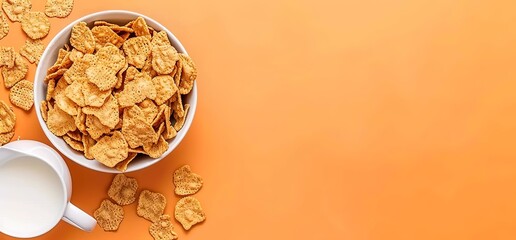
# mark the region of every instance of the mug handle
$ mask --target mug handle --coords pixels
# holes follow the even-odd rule
[[[95,228],[97,221],[91,216],[86,213],[82,210],[78,208],[74,205],[72,203],[68,202],[64,215],[62,219],[66,222],[82,230],[90,232]]]

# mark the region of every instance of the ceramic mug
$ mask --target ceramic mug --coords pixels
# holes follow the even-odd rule
[[[70,172],[64,161],[58,153],[48,146],[35,141],[25,140],[12,142],[0,148],[0,232],[13,237],[24,238],[36,237],[50,231],[61,219],[72,225],[86,231],[91,231],[96,225],[96,220],[69,202],[72,191]]]

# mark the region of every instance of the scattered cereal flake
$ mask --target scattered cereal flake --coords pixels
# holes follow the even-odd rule
[[[47,0],[45,6],[45,14],[49,17],[56,17],[63,18],[68,16],[71,12],[73,8],[74,2],[74,0]]]
[[[200,190],[203,184],[203,180],[201,176],[191,171],[191,167],[189,165],[185,165],[177,169],[174,173],[173,182],[175,186],[175,193],[179,195],[189,195],[194,194]]]
[[[118,205],[113,203],[110,200],[106,199],[102,201],[102,202],[99,208],[94,212],[94,216],[98,223],[100,227],[104,229],[104,231],[114,231],[118,230],[118,228],[124,217],[124,212],[122,207]]]
[[[8,106],[4,101],[0,100],[0,133],[8,133],[14,130],[14,128],[16,121],[16,117],[11,107]]]
[[[34,63],[39,64],[39,61],[45,49],[45,46],[41,40],[37,40],[27,39],[24,44],[21,48],[20,50],[20,54],[26,58],[30,63]]]
[[[31,109],[34,103],[34,99],[33,90],[34,86],[32,82],[26,80],[22,80],[15,84],[10,90],[9,97],[12,104],[22,109],[27,111]]]
[[[14,67],[10,68],[2,67],[1,72],[2,70],[2,75],[4,80],[4,84],[6,88],[10,88],[19,81],[20,81],[25,78],[26,75],[28,71],[28,65],[27,63],[19,53],[15,53]]]
[[[20,22],[22,19],[24,13],[28,11],[32,8],[32,4],[30,0],[4,0],[2,3],[2,7],[4,11],[10,20],[14,22]]]
[[[11,140],[13,137],[15,132],[13,131],[6,133],[1,133],[0,136],[0,146],[4,145],[11,141]]]
[[[21,21],[22,30],[26,33],[29,38],[34,39],[40,39],[48,35],[50,28],[50,22],[48,18],[44,13],[40,12],[32,11],[24,13],[23,17]]]
[[[8,34],[9,30],[9,24],[7,20],[7,19],[3,13],[0,13],[0,39],[3,39]]]
[[[189,230],[192,226],[198,223],[203,222],[206,218],[200,203],[196,198],[189,196],[181,199],[176,203],[175,210],[175,216],[176,220],[180,222],[185,230]]]
[[[159,220],[151,224],[149,231],[152,237],[156,240],[171,240],[176,239],[178,238],[177,234],[173,231],[174,229],[172,225],[171,218],[169,215],[165,214],[161,216],[160,216]]]
[[[140,194],[138,202],[137,211],[137,215],[146,219],[152,222],[158,221],[163,213],[166,205],[166,200],[165,196],[160,193],[154,192],[147,190],[143,190]]]
[[[0,46],[0,66],[6,66],[7,68],[11,68],[14,66],[15,62],[16,52],[15,52],[13,47],[6,47]]]
[[[136,192],[138,188],[138,184],[135,178],[126,177],[124,174],[117,174],[114,178],[110,187],[108,191],[108,196],[118,204],[122,206],[124,205],[128,205],[132,203],[136,200]]]

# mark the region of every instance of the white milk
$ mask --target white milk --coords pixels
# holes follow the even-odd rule
[[[0,166],[0,231],[7,233],[30,232],[37,233],[42,233],[52,228],[62,216],[66,202],[65,198],[65,194],[58,175],[54,172],[52,168],[42,161],[31,157],[21,157],[10,161]]]

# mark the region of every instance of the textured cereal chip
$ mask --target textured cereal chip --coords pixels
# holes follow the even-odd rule
[[[156,240],[171,240],[176,239],[178,238],[177,234],[173,231],[173,228],[170,215],[165,214],[161,216],[160,216],[159,220],[151,224],[149,231],[152,237]]]
[[[147,190],[143,190],[140,194],[138,202],[137,211],[137,215],[146,219],[152,222],[158,221],[160,217],[163,213],[166,205],[166,200],[165,196],[160,193],[154,192]]]
[[[62,78],[60,77],[64,75],[63,74],[68,70],[65,68],[61,69],[59,69],[56,71],[46,76],[44,80],[45,83],[48,83],[50,80],[55,79]]]
[[[45,14],[49,17],[56,17],[63,18],[68,16],[71,12],[73,8],[74,2],[74,0],[47,0],[45,6]]]
[[[146,73],[148,75],[152,78],[158,75],[158,73],[153,69],[152,62],[152,58],[153,60],[152,54],[147,57],[147,58],[144,65],[141,70],[142,73]]]
[[[20,22],[25,12],[29,11],[32,7],[32,3],[28,0],[4,0],[2,3],[2,7],[4,11],[10,20],[14,22]]]
[[[181,78],[182,70],[183,64],[182,66],[182,61],[180,60],[176,62],[175,72],[174,79],[177,86],[179,86]]]
[[[22,18],[21,23],[22,30],[26,33],[29,38],[34,39],[40,39],[48,35],[50,28],[50,22],[48,18],[44,13],[40,12],[33,11],[29,11],[24,14]]]
[[[77,141],[81,142],[82,145],[82,134],[80,131],[76,130],[77,131],[68,132],[66,135],[70,137],[72,139],[76,141]]]
[[[45,47],[41,40],[37,40],[27,39],[24,44],[20,49],[20,55],[21,55],[27,59],[30,63],[34,63],[38,64],[41,57],[45,49]]]
[[[140,73],[138,69],[133,66],[129,66],[127,70],[126,71],[126,75],[124,80],[125,80],[124,84],[125,84],[130,81],[134,80],[135,76]]]
[[[55,96],[55,104],[61,109],[68,114],[72,116],[76,116],[80,110],[79,106],[64,94],[64,92],[61,93]]]
[[[1,133],[0,136],[0,146],[4,145],[10,142],[13,137],[15,133],[14,131],[6,133]]]
[[[69,54],[69,58],[71,62],[75,62],[81,59],[84,55],[85,54],[81,52],[74,48],[74,49],[71,50]]]
[[[170,74],[175,66],[177,60],[179,60],[179,55],[175,48],[170,45],[164,45],[162,46],[156,46],[152,47],[152,68],[159,74]]]
[[[163,104],[175,94],[178,89],[175,85],[174,80],[171,76],[167,75],[161,75],[153,78],[152,81],[156,90],[157,95],[156,96],[155,101],[157,105],[161,105]]]
[[[154,34],[151,40],[152,47],[153,46],[171,46],[171,44],[168,38],[168,36],[166,32],[164,31],[157,32],[159,33]]]
[[[117,94],[116,96],[121,107],[125,107],[132,106],[137,103],[141,102],[147,98],[151,99],[155,99],[157,95],[156,90],[150,76],[146,75],[148,74],[141,73],[136,75],[136,78],[132,81],[128,82],[124,87],[123,91]]]
[[[165,125],[166,129],[165,127],[165,133],[164,131],[163,136],[165,140],[169,140],[173,138],[177,135],[177,132],[174,127],[168,124]]]
[[[158,107],[153,101],[149,99],[145,99],[145,100],[138,104],[137,105],[139,106],[143,113],[148,123],[152,123],[152,122],[158,113]]]
[[[124,160],[120,162],[116,165],[115,166],[116,169],[122,172],[125,172],[127,170],[128,164],[136,158],[137,154],[138,153],[129,152],[128,155],[128,157]]]
[[[100,206],[94,213],[94,217],[101,228],[105,231],[114,231],[118,230],[118,228],[124,217],[124,212],[122,207],[118,205],[113,203],[110,200],[106,199],[102,201]]]
[[[124,82],[124,78],[123,76],[125,72],[128,68],[129,66],[127,62],[125,62],[125,65],[121,70],[120,69],[116,75],[118,80],[117,81],[116,86],[115,84],[115,89],[117,89],[121,88]]]
[[[173,182],[175,186],[175,193],[178,195],[189,195],[194,194],[200,190],[203,184],[203,179],[197,174],[192,172],[190,165],[185,165],[177,169],[174,173]]]
[[[148,38],[141,36],[143,37],[138,37],[130,38],[123,43],[123,50],[126,55],[128,63],[134,66],[139,69],[143,67],[147,58],[151,54],[151,49],[150,42]]]
[[[123,136],[119,131],[115,131],[112,136],[103,136],[90,150],[91,153],[96,160],[105,165],[109,167],[114,167],[118,163],[122,161],[128,157],[128,146],[126,141]]]
[[[174,117],[176,121],[174,125],[174,129],[175,127],[176,131],[179,131],[184,125],[188,111],[190,107],[190,104],[185,104],[184,107],[184,115],[181,117],[177,115],[176,116],[176,112],[174,112]]]
[[[177,134],[177,132],[171,123],[171,108],[167,108],[167,110],[165,113],[165,131],[163,134],[164,139],[167,140],[174,138]]]
[[[83,95],[85,99],[85,105],[87,106],[98,107],[102,106],[107,98],[111,95],[111,91],[110,90],[102,91],[94,84],[87,81],[86,80],[83,84],[82,89]]]
[[[0,46],[0,67],[2,66],[6,66],[7,68],[11,68],[14,66],[15,62],[15,58],[16,54],[13,47],[6,47]]]
[[[145,37],[149,39],[151,38],[151,35],[148,27],[145,20],[141,17],[138,17],[137,19],[133,21],[132,26],[132,27],[134,30],[134,32],[137,37],[141,36]]]
[[[181,78],[178,88],[179,88],[179,92],[184,95],[189,93],[192,90],[194,82],[197,76],[197,70],[195,65],[193,61],[188,55],[181,53],[180,52],[179,56],[181,60],[182,67],[182,71]]]
[[[133,29],[127,26],[120,26],[116,24],[107,22],[105,21],[95,21],[94,24],[94,26],[107,26],[113,30],[114,31],[118,33],[124,32],[125,33],[133,33],[134,31]]]
[[[64,79],[66,80],[68,84],[70,84],[75,81],[77,81],[81,82],[88,81],[88,78],[86,74],[86,70],[95,62],[96,62],[97,58],[95,55],[90,54],[86,54],[81,58],[74,62],[73,63],[69,69],[63,74]]]
[[[167,110],[168,109],[170,108],[168,106],[163,104],[164,105],[160,105],[158,109],[158,113],[154,119],[151,123],[152,126],[155,127],[159,126],[162,122],[165,122]]]
[[[80,51],[84,53],[93,53],[95,49],[95,39],[91,31],[85,22],[80,22],[73,26],[70,39],[70,44],[75,48]]]
[[[89,80],[97,86],[101,91],[110,90],[115,87],[117,82],[118,82],[118,78],[116,76],[116,72],[114,71],[106,65],[99,65],[101,64],[88,68],[86,72]]]
[[[112,30],[110,27],[106,26],[96,26],[91,29],[93,35],[95,39],[96,48],[97,50],[103,47],[108,43],[112,44],[119,48],[121,47],[125,40]]]
[[[53,107],[53,108],[49,110],[47,114],[48,114],[47,124],[48,128],[54,135],[58,136],[62,136],[66,134],[67,132],[71,131],[75,131],[77,128],[75,124],[75,121],[73,117],[65,112],[66,111],[61,110],[57,104]]]
[[[52,66],[48,69],[47,70],[47,75],[51,74],[55,72],[61,68],[61,63],[64,58],[64,57],[70,53],[63,49],[59,49],[58,56],[56,61],[53,66]],[[47,79],[46,77],[45,79]]]
[[[94,139],[99,139],[103,134],[110,133],[111,129],[108,127],[102,124],[98,118],[92,115],[86,115],[85,120],[85,124],[87,133]]]
[[[10,88],[19,81],[20,81],[25,78],[26,75],[28,71],[28,65],[27,63],[19,53],[15,54],[14,66],[11,68],[2,67],[2,69],[1,69],[5,87]]]
[[[78,110],[78,114],[74,117],[74,122],[77,127],[77,128],[80,132],[84,134],[88,134],[88,133],[86,129],[86,114],[83,113],[82,110]]]
[[[107,44],[99,49],[96,53],[97,59],[96,64],[102,64],[106,65],[112,70],[116,73],[124,67],[126,63],[125,57],[123,52],[117,47],[110,43],[107,43]]]
[[[0,39],[3,39],[8,34],[9,30],[9,24],[7,20],[7,19],[3,13],[0,13]]]
[[[137,148],[129,148],[129,153],[145,154],[145,150],[144,152],[143,147],[139,147]]]
[[[84,134],[86,135],[82,135],[82,141],[84,150],[84,154],[85,158],[92,160],[94,159],[93,155],[91,153],[91,147],[93,147],[96,143],[96,141],[88,135]]]
[[[53,97],[54,92],[56,87],[56,80],[54,79],[49,80],[49,81],[47,85],[47,91],[45,99],[46,101],[50,101]]]
[[[135,178],[131,178],[127,177],[123,174],[117,174],[112,181],[111,185],[108,191],[108,196],[118,204],[122,206],[124,205],[128,205],[132,203],[136,200],[136,192],[138,188],[138,184]]]
[[[181,96],[178,91],[174,96],[173,99],[171,106],[174,111],[174,115],[177,115],[177,117],[182,117],[184,116],[185,112]],[[176,119],[177,120],[179,118],[176,118]]]
[[[114,45],[109,44],[100,49],[96,54],[98,60],[85,71],[89,81],[93,83],[102,91],[108,90],[114,88],[118,80],[116,73],[126,64],[124,56],[120,52]]]
[[[162,135],[165,130],[165,122],[162,122],[158,128],[158,130],[156,130],[157,135],[160,136]]]
[[[32,107],[34,103],[34,99],[33,90],[34,87],[32,82],[26,80],[22,80],[15,84],[10,90],[9,97],[12,104],[24,110],[28,111]]]
[[[143,147],[146,154],[152,158],[158,158],[164,154],[167,150],[169,146],[167,141],[164,140],[163,136],[159,136],[159,138],[157,142],[155,143],[150,142],[144,143]]]
[[[84,107],[85,105],[85,98],[83,94],[82,88],[83,84],[82,85],[79,81],[75,81],[67,87],[64,92],[65,96],[67,97],[80,107]]]
[[[137,106],[133,106],[124,109],[123,116],[123,121],[122,132],[130,148],[136,148],[143,145],[148,142],[157,142],[157,136],[152,127],[145,118],[144,114],[141,109]]]
[[[65,89],[70,85],[63,79],[65,78],[59,78],[61,79],[57,80],[54,88],[51,93],[52,93],[51,98],[55,99],[56,96],[63,93],[64,94]],[[48,88],[46,89],[50,91]],[[49,94],[50,92],[46,93]],[[50,85],[50,80],[49,83]]]
[[[57,70],[68,69],[72,66],[73,62],[71,58],[71,51],[67,53],[62,60],[59,66],[59,69]]]
[[[42,102],[41,100],[41,106],[40,108],[42,117],[45,122],[47,121],[48,105],[47,101],[43,100]]]
[[[0,100],[0,133],[8,133],[12,131],[13,131],[16,121],[16,117],[11,107],[8,106],[4,101]]]
[[[119,121],[119,112],[118,103],[116,99],[111,94],[107,99],[105,103],[100,107],[86,107],[82,108],[82,111],[87,114],[91,114],[95,116],[100,120],[102,124],[112,129],[116,126]]]
[[[66,143],[73,149],[77,151],[81,151],[82,152],[84,151],[84,147],[82,142],[77,141],[73,139],[67,135],[64,135],[63,138]]]
[[[200,203],[196,198],[189,196],[181,199],[176,203],[175,210],[175,216],[176,220],[180,222],[185,230],[189,230],[192,226],[198,223],[203,222],[206,218]]]

